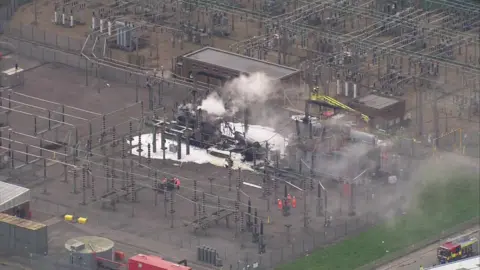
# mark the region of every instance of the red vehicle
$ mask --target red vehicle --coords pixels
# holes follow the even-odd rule
[[[447,263],[469,257],[474,256],[478,253],[478,239],[474,237],[467,235],[463,235],[450,240],[446,242],[437,249],[437,257],[438,261],[442,264]]]
[[[138,255],[131,257],[128,262],[128,270],[192,270],[192,268],[190,267],[171,262],[164,260],[160,257],[148,255],[138,254]]]

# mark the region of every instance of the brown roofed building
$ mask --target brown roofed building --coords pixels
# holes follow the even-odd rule
[[[248,75],[259,72],[262,72],[270,78],[287,84],[300,82],[300,70],[241,55],[211,47],[206,47],[186,54],[178,58],[174,73],[184,77],[214,85],[220,86],[229,80],[242,75]]]

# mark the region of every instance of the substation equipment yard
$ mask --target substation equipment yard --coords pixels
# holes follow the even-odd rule
[[[89,218],[85,225],[61,221],[49,225],[49,235],[58,231],[107,237],[132,255],[139,253],[155,254],[174,262],[186,260],[193,269],[209,269],[223,267],[228,269],[271,268],[348,234],[362,230],[398,208],[405,200],[399,191],[406,183],[415,160],[431,155],[431,148],[478,153],[477,127],[471,124],[479,122],[480,56],[480,6],[469,2],[417,1],[202,1],[64,1],[60,3],[40,0],[11,8],[15,12],[2,37],[2,86],[0,106],[3,126],[1,130],[2,171],[6,181],[30,188],[34,203],[30,204],[33,219],[44,214],[69,215]],[[201,104],[215,92],[228,111],[232,106],[227,89],[230,82],[239,76],[254,77],[263,72],[275,87],[264,97],[248,101],[236,114],[213,116]],[[69,258],[63,239],[49,245],[49,255],[41,260],[43,264]],[[274,114],[277,125],[268,127],[260,120]],[[401,136],[389,136],[394,130],[404,130]]]

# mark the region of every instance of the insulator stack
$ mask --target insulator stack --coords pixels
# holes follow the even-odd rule
[[[73,178],[74,188],[73,192],[76,193],[76,185],[77,181],[76,183],[77,177],[77,171],[75,168],[73,171]]]
[[[86,205],[86,190],[87,186],[86,173],[86,169],[84,165],[82,168],[82,204]]]
[[[110,173],[109,170],[108,164],[108,160],[106,159],[104,159],[104,164],[103,164],[105,172],[105,176],[108,177]]]
[[[105,160],[104,163],[105,179],[105,180],[107,184],[107,189],[110,188],[108,181],[110,180],[110,171],[108,165],[108,160]]]
[[[193,194],[193,201],[196,202],[197,202],[198,198],[197,200],[197,180],[194,180],[193,183],[193,189],[194,187]]]
[[[91,177],[91,197],[92,201],[95,201],[96,200],[95,187],[95,178],[92,174],[90,177]]]
[[[102,136],[106,136],[106,117],[107,116],[103,115],[102,120]]]
[[[147,155],[148,153],[147,160],[147,164],[150,165],[151,163],[151,145],[150,142],[147,146]]]
[[[242,211],[240,214],[240,232],[245,232],[245,225],[244,218],[244,214]]]
[[[142,151],[142,138],[140,130],[138,133],[138,150],[139,156]]]
[[[131,198],[132,202],[135,202],[136,200],[135,183],[134,177],[133,173],[130,174],[131,182]]]
[[[85,190],[87,186],[86,179],[86,170],[84,166],[82,169],[82,189]]]
[[[132,143],[133,139],[133,125],[131,121],[129,123],[129,138],[128,138]]]
[[[205,218],[206,214],[206,197],[204,192],[202,192],[202,214]]]
[[[115,126],[113,126],[111,131],[112,135],[112,146],[116,146],[116,130]]]
[[[235,201],[235,207],[234,205],[235,209],[234,216],[235,222],[238,222],[239,218],[238,214],[239,212],[239,202],[237,201]]]
[[[122,159],[125,159],[126,157],[125,140],[125,137],[122,138],[121,151],[121,155]]]

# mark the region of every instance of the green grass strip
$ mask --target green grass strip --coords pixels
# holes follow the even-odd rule
[[[442,232],[479,216],[480,195],[478,174],[470,175],[457,171],[443,172],[432,179],[417,185],[419,191],[414,203],[406,215],[372,228],[367,231],[356,236],[323,249],[314,252],[308,256],[277,268],[279,270],[352,270],[374,261],[378,260],[392,252],[397,252],[410,246],[442,233]]]

